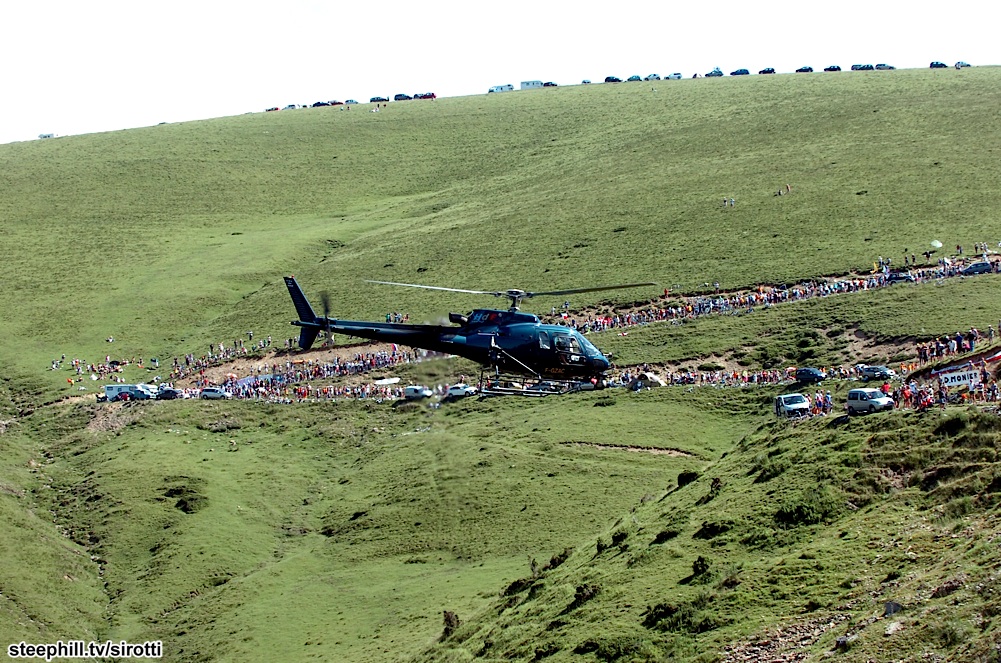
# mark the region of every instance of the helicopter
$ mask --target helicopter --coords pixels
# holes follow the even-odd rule
[[[322,292],[323,316],[316,315],[294,275],[284,279],[299,318],[290,323],[301,328],[298,344],[302,350],[310,349],[320,332],[341,334],[435,351],[464,357],[494,370],[497,375],[513,375],[569,382],[599,380],[612,364],[580,331],[566,326],[542,323],[536,315],[518,310],[522,300],[540,296],[555,296],[656,285],[652,283],[639,283],[538,292],[511,289],[504,291],[486,291],[380,281],[366,281],[370,283],[509,298],[510,306],[507,310],[491,309],[475,309],[470,314],[448,313],[449,325],[354,321],[334,318],[329,316],[329,297]]]

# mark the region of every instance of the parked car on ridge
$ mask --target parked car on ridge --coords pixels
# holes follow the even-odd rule
[[[803,384],[820,383],[826,378],[825,374],[819,369],[811,367],[803,367],[796,370],[796,381]]]
[[[200,399],[228,399],[232,398],[232,394],[221,387],[210,387],[203,387],[200,394]]]
[[[813,68],[809,66],[806,66],[796,69],[796,73],[813,73]]]
[[[840,66],[836,65],[830,65],[832,66],[825,67],[824,70],[826,72],[840,72],[841,70]]]
[[[972,263],[963,268],[960,273],[964,276],[969,276],[990,273],[993,271],[991,262],[981,261],[983,262],[978,262]]]
[[[846,408],[849,415],[860,413],[871,413],[884,410],[892,410],[895,404],[893,400],[884,394],[880,390],[872,388],[860,388],[850,390],[847,397]]]
[[[766,68],[759,71],[759,75],[773,74],[777,73],[775,69],[771,67]]]

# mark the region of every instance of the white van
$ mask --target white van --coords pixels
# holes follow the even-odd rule
[[[111,402],[116,400],[122,394],[128,394],[128,398],[132,400],[148,400],[155,399],[155,392],[149,390],[148,385],[123,384],[104,385],[104,390],[107,401]]]
[[[504,85],[500,85],[491,87],[488,91],[488,93],[496,93],[508,91],[513,91],[515,87],[511,84]]]
[[[794,418],[809,416],[811,407],[810,400],[802,394],[798,393],[794,393],[776,396],[774,402],[774,411],[777,417]]]
[[[848,394],[846,406],[848,414],[852,414],[864,412],[873,412],[885,410],[892,410],[895,404],[893,400],[884,394],[880,390],[872,388],[860,388],[850,390]]]
[[[404,396],[406,400],[419,400],[429,398],[433,395],[432,391],[426,387],[421,385],[413,385],[405,387]]]

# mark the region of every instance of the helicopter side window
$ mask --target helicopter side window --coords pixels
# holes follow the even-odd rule
[[[541,349],[546,350],[551,349],[550,341],[548,333],[544,331],[539,331],[539,345]]]
[[[554,340],[557,351],[562,352],[571,352],[572,350],[570,341],[570,337],[565,335],[557,335]]]

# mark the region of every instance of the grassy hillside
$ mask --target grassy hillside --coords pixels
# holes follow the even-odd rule
[[[819,660],[837,646],[840,660],[997,660],[997,414],[964,409],[785,424],[771,420],[769,404],[780,387],[601,392],[556,398],[467,401],[433,409],[367,401],[282,405],[186,402],[96,405],[49,364],[56,359],[171,358],[246,336],[291,337],[293,310],[280,277],[293,272],[315,301],[328,289],[337,315],[367,320],[400,310],[419,321],[495,303],[471,296],[373,286],[365,278],[468,288],[561,288],[653,280],[659,287],[572,297],[572,307],[645,304],[663,292],[695,294],[717,280],[727,290],[864,271],[881,255],[902,263],[903,253],[997,241],[998,68],[603,84],[390,105],[382,110],[302,109],[0,146],[0,224],[5,238],[0,349],[0,642],[161,638],[170,661],[338,660]],[[622,366],[733,363],[749,368],[902,359],[914,340],[998,322],[997,275],[829,297],[677,325],[659,324],[593,336]],[[450,380],[469,365],[446,362],[385,372],[406,378]],[[462,624],[443,640],[443,610],[456,613]],[[524,308],[540,312],[561,301],[532,300]],[[151,378],[154,372],[129,366],[128,380]],[[883,618],[886,600],[904,609]],[[838,401],[852,385],[835,383]]]
[[[563,563],[500,589],[493,603],[418,660],[696,660],[700,661],[821,660],[826,652],[843,651],[838,660],[996,660],[1001,641],[996,628],[999,553],[996,545],[998,476],[997,417],[972,411],[940,415],[893,414],[887,419],[819,418],[797,425],[768,421],[742,439],[732,453],[709,467],[697,480],[678,484],[634,506],[630,513],[576,548]]]
[[[0,268],[6,284],[1,332],[18,343],[5,346],[5,362],[34,374],[56,355],[104,356],[109,335],[122,356],[177,355],[250,329],[285,337],[290,309],[279,276],[295,272],[308,290],[329,289],[338,315],[360,317],[404,309],[421,320],[484,303],[476,298],[387,288],[362,282],[367,278],[474,288],[549,288],[647,280],[689,291],[718,280],[726,289],[868,268],[880,254],[901,261],[904,248],[918,254],[935,238],[950,246],[988,240],[998,210],[992,135],[999,99],[996,68],[966,70],[879,72],[888,75],[786,76],[573,87],[390,105],[377,115],[361,107],[307,109],[0,146],[0,213],[9,255]],[[653,290],[615,295],[617,299],[655,295]],[[580,305],[607,297],[598,293],[574,299]],[[722,197],[734,197],[737,207],[723,209]],[[787,182],[793,195],[772,195]]]

